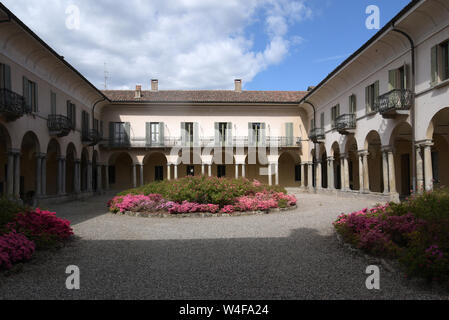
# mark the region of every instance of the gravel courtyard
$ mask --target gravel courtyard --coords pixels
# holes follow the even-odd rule
[[[95,197],[89,200],[55,205],[50,209],[57,211],[59,216],[70,219],[79,239],[53,254],[40,254],[36,260],[25,265],[22,271],[9,277],[0,276],[0,299],[442,299],[447,299],[448,295],[419,283],[407,281],[403,276],[381,269],[381,291],[370,291],[365,288],[365,270],[370,263],[365,258],[353,255],[338,243],[331,224],[340,213],[353,211],[376,204],[371,200],[339,198],[332,196],[297,194],[299,209],[290,212],[270,215],[221,218],[169,219],[148,219],[114,215],[107,213],[106,206],[108,196]],[[70,265],[77,265],[81,271],[81,290],[71,292],[65,288],[65,268]]]

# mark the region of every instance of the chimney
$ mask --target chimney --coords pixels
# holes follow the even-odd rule
[[[240,79],[235,79],[235,92],[237,92],[241,93],[242,91],[242,80]]]
[[[136,85],[135,95],[135,99],[139,99],[142,98],[142,86],[140,85]]]
[[[156,79],[152,79],[151,82],[151,91],[156,92],[158,91],[158,80]]]

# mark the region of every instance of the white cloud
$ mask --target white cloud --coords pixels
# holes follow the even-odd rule
[[[64,0],[4,0],[5,5],[78,69],[99,88],[103,87],[103,71],[105,61],[110,75],[109,88],[131,88],[138,83],[143,84],[147,89],[151,78],[159,78],[161,89],[203,89],[232,88],[234,78],[242,78],[246,82],[250,82],[259,73],[275,64],[281,63],[288,54],[291,47],[299,44],[303,39],[298,35],[289,35],[289,27],[311,16],[311,11],[303,0],[208,0],[154,0],[150,1],[138,0],[119,1],[99,0],[95,1],[87,0],[68,1]],[[265,34],[266,42],[263,50],[254,50],[253,35],[247,33],[249,25],[262,21],[265,27],[261,32]],[[80,30],[67,30],[65,23],[67,18],[65,11],[70,4],[74,4],[80,8]]]

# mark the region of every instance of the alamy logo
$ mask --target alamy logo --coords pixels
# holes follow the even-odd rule
[[[69,5],[66,9],[65,13],[67,16],[65,23],[68,30],[79,30],[80,28],[80,9],[75,5]]]
[[[366,20],[366,28],[370,30],[379,30],[380,28],[380,10],[378,6],[374,5],[371,5],[366,8],[366,14],[369,15]]]
[[[70,275],[66,280],[66,288],[69,290],[79,290],[80,288],[80,270],[78,266],[71,265],[66,268],[66,272],[65,273]]]
[[[366,279],[366,288],[369,290],[380,290],[380,270],[378,266],[372,265],[368,266],[366,270],[366,274],[370,276]]]

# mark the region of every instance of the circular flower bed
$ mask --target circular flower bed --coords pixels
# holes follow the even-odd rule
[[[200,177],[189,177],[175,181],[155,183],[144,187],[127,191],[116,196],[108,203],[109,209],[112,213],[123,213],[127,212],[142,213],[153,215],[168,214],[172,215],[202,213],[232,215],[237,213],[259,211],[268,212],[272,209],[282,209],[296,206],[297,200],[294,196],[288,194],[284,191],[266,186],[257,181],[251,182],[245,179],[224,179]],[[161,192],[145,194],[145,190],[157,190]]]

